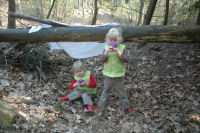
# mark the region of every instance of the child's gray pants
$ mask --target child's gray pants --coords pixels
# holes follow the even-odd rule
[[[105,108],[106,104],[110,91],[116,91],[117,95],[118,93],[120,103],[123,109],[126,109],[130,107],[130,104],[127,96],[126,91],[124,87],[124,77],[114,78],[110,78],[105,76],[104,85],[104,89],[101,95],[100,99],[98,103],[98,107],[103,108]],[[113,89],[114,88],[116,89]]]
[[[72,92],[68,95],[69,101],[72,101],[76,99],[82,98],[84,106],[85,105],[89,105],[93,106],[92,97],[91,99],[92,95],[93,94],[90,94],[76,90],[75,88],[73,91],[74,92]]]

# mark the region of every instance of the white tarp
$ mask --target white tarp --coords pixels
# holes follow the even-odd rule
[[[50,42],[50,47],[51,45],[50,49],[53,50],[58,49],[62,49],[69,54],[69,56],[76,59],[85,58],[101,55],[103,52],[103,48],[104,50],[105,43],[91,42]]]
[[[50,42],[50,47],[51,51],[54,50],[58,49],[62,49],[71,57],[76,59],[85,58],[101,55],[103,52],[103,48],[104,50],[105,43],[93,42]],[[49,28],[52,27],[51,25],[43,24],[37,27],[32,27],[29,31],[30,34],[34,32],[36,32],[40,30],[45,28]],[[115,26],[120,24],[112,23],[108,23],[110,24],[99,25],[95,25],[83,26],[86,27],[91,27],[108,26]],[[64,24],[71,27],[75,27],[75,25]]]

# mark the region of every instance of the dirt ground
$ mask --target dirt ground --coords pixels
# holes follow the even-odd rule
[[[59,96],[63,96],[70,93],[68,86],[72,79],[71,65],[75,61],[62,52],[56,51],[52,53],[46,48],[43,49],[48,55],[43,62],[43,72],[41,76],[37,68],[30,71],[30,67],[18,64],[13,66],[9,63],[11,57],[19,60],[24,61],[22,57],[18,56],[13,50],[6,55],[4,54],[6,46],[1,44],[0,53],[2,61],[0,71],[0,82],[1,100],[7,101],[17,112],[17,118],[13,129],[7,132],[58,132],[79,133],[91,133],[95,132],[102,133],[113,133],[111,132],[131,133],[196,133],[200,132],[200,110],[199,106],[200,86],[200,44],[181,44],[159,43],[150,43],[139,49],[136,48],[137,44],[131,43],[126,43],[129,53],[130,60],[127,66],[127,71],[125,79],[127,93],[134,111],[133,113],[128,114],[123,111],[118,101],[117,95],[112,89],[106,110],[103,112],[97,112],[92,116],[85,116],[82,101],[77,100],[73,102],[68,101],[60,103],[55,100]],[[95,108],[103,88],[103,83],[102,66],[99,56],[83,60],[92,72],[97,82],[97,96],[94,98]]]

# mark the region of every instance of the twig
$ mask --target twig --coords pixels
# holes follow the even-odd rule
[[[27,26],[20,21],[21,20],[16,19],[17,21],[25,27],[28,28],[28,26]]]
[[[119,7],[130,10],[137,12],[140,14],[142,14],[143,16],[146,15],[141,12],[137,10],[130,8],[129,8],[122,6],[116,6]],[[151,16],[154,17],[164,17],[162,16]],[[111,8],[110,7],[110,9],[111,9]]]
[[[53,71],[56,75],[58,79],[59,77],[57,73],[56,73],[54,69],[53,68]]]
[[[37,66],[35,67],[38,69],[40,77],[40,83],[42,83],[42,73],[39,67]]]
[[[7,61],[6,56],[4,56],[6,64],[7,67]]]
[[[40,68],[40,82],[42,82],[42,56],[40,52],[39,64]]]

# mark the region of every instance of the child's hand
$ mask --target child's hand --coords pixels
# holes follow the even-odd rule
[[[120,58],[121,54],[118,48],[113,48],[113,52],[115,52]]]
[[[82,87],[86,85],[87,85],[89,84],[85,81],[80,83],[80,87]]]
[[[104,55],[107,56],[109,51],[110,52],[113,50],[109,48],[110,49],[105,50]]]
[[[75,88],[79,86],[79,83],[77,82],[73,84],[73,88]]]

